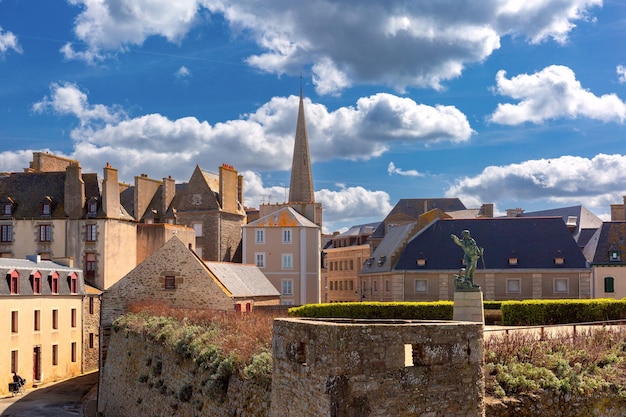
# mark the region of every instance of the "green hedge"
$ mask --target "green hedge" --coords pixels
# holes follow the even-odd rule
[[[626,318],[626,301],[611,299],[590,299],[586,300],[540,300],[508,301],[502,302],[503,325],[542,325],[590,322],[608,320],[614,320]]]
[[[289,316],[306,317],[331,318],[374,319],[409,319],[432,320],[452,320],[453,316],[453,301],[440,301],[438,302],[365,302],[343,303],[308,304],[304,306],[289,308]]]

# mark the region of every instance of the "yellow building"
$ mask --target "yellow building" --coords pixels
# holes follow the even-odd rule
[[[0,259],[0,273],[7,278],[0,283],[0,315],[6,319],[0,321],[0,333],[2,341],[0,348],[0,395],[8,393],[8,385],[12,380],[12,373],[16,372],[27,381],[26,386],[32,386],[82,374],[82,356],[84,351],[82,334],[83,316],[83,302],[85,295],[85,289],[82,270],[42,259],[39,255],[26,259],[4,258]]]

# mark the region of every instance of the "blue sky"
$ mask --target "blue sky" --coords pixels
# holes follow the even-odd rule
[[[48,151],[80,160],[84,171],[100,173],[107,162],[119,170],[120,179],[132,184],[134,176],[144,173],[153,178],[171,176],[178,181],[187,181],[196,165],[214,173],[223,162],[234,166],[245,178],[245,205],[257,208],[261,202],[283,202],[287,194],[300,86],[303,90],[317,202],[324,204],[324,231],[342,230],[351,225],[381,220],[400,198],[458,197],[470,208],[494,202],[497,214],[518,206],[528,211],[581,204],[607,220],[612,203],[621,203],[626,192],[626,155],[624,129],[626,111],[626,4],[622,1],[580,0],[515,0],[342,1],[132,0],[83,0],[32,2],[20,0],[0,0],[0,171],[20,171],[29,164],[33,151]]]

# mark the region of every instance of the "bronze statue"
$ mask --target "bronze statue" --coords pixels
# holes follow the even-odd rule
[[[478,259],[483,256],[484,249],[479,247],[474,239],[470,235],[470,230],[463,230],[461,238],[460,238],[453,234],[451,236],[454,242],[462,248],[464,252],[464,261],[466,268],[461,269],[460,274],[455,276],[455,280],[457,289],[479,289],[480,287],[473,282],[474,275],[477,265]]]

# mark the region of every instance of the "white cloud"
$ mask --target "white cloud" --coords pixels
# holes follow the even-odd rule
[[[621,83],[625,83],[626,81],[626,67],[623,66],[623,65],[619,65],[616,67],[616,71],[618,75],[618,81]]]
[[[387,169],[388,174],[391,175],[395,174],[403,176],[409,176],[418,177],[423,175],[424,174],[420,174],[417,170],[406,170],[406,171],[396,167],[394,163],[390,162]]]
[[[252,113],[244,115],[239,120],[231,120],[213,125],[190,116],[172,120],[157,113],[131,117],[120,107],[89,103],[88,96],[75,83],[52,84],[50,94],[32,106],[35,111],[76,117],[81,123],[71,131],[71,136],[80,146],[76,146],[76,159],[90,159],[88,155],[105,154],[107,159],[125,167],[119,174],[133,177],[138,171],[136,164],[143,168],[150,163],[155,167],[147,172],[156,172],[160,175],[168,167],[175,176],[184,164],[179,162],[201,161],[204,166],[220,166],[226,156],[236,155],[239,170],[269,171],[290,169],[298,104],[298,96],[275,97]],[[321,161],[337,159],[365,160],[379,156],[397,142],[425,144],[439,141],[462,142],[470,139],[472,131],[465,116],[454,107],[420,105],[409,99],[386,94],[379,94],[359,99],[355,107],[345,107],[329,112],[325,106],[304,99],[312,161]],[[168,158],[174,152],[177,158]]]
[[[0,57],[4,55],[8,50],[12,50],[19,53],[22,53],[22,49],[20,45],[17,37],[12,32],[4,31],[0,26]]]
[[[336,94],[343,89],[357,83],[385,84],[401,91],[410,86],[443,88],[442,83],[459,76],[468,63],[482,62],[500,47],[500,39],[504,36],[523,36],[533,44],[552,39],[563,44],[577,21],[586,20],[590,9],[602,4],[602,0],[544,0],[529,2],[514,0],[463,0],[455,3],[453,12],[447,2],[391,0],[364,3],[357,0],[349,0],[330,3],[326,0],[295,2],[288,0],[270,0],[259,7],[257,3],[243,0],[183,0],[179,1],[117,0],[70,0],[82,8],[74,29],[77,39],[87,45],[85,59],[101,55],[100,50],[123,50],[129,45],[141,45],[149,36],[161,36],[172,42],[180,42],[195,24],[211,24],[199,16],[207,10],[214,14],[222,14],[235,33],[252,38],[262,51],[246,59],[250,65],[271,73],[296,75],[309,67],[319,94]],[[68,46],[66,56],[78,59],[81,55]]]
[[[605,209],[613,202],[622,201],[622,197],[626,192],[626,155],[615,155],[599,154],[590,159],[574,156],[564,156],[554,159],[529,160],[521,163],[504,166],[488,166],[478,176],[461,178],[445,192],[446,196],[459,198],[468,206],[478,206],[481,202],[516,201],[546,201],[562,204],[578,204]]]
[[[607,94],[599,97],[583,88],[569,67],[553,65],[531,75],[523,74],[507,79],[506,72],[501,70],[497,73],[495,90],[499,95],[508,96],[521,102],[517,104],[499,104],[489,120],[496,123],[510,125],[518,125],[526,122],[541,123],[547,120],[562,118],[574,119],[580,117],[588,118],[608,122],[623,122],[626,117],[626,104],[614,94]]]
[[[183,66],[181,66],[175,73],[175,77],[179,79],[181,79],[188,78],[192,76],[190,71],[187,67]]]

